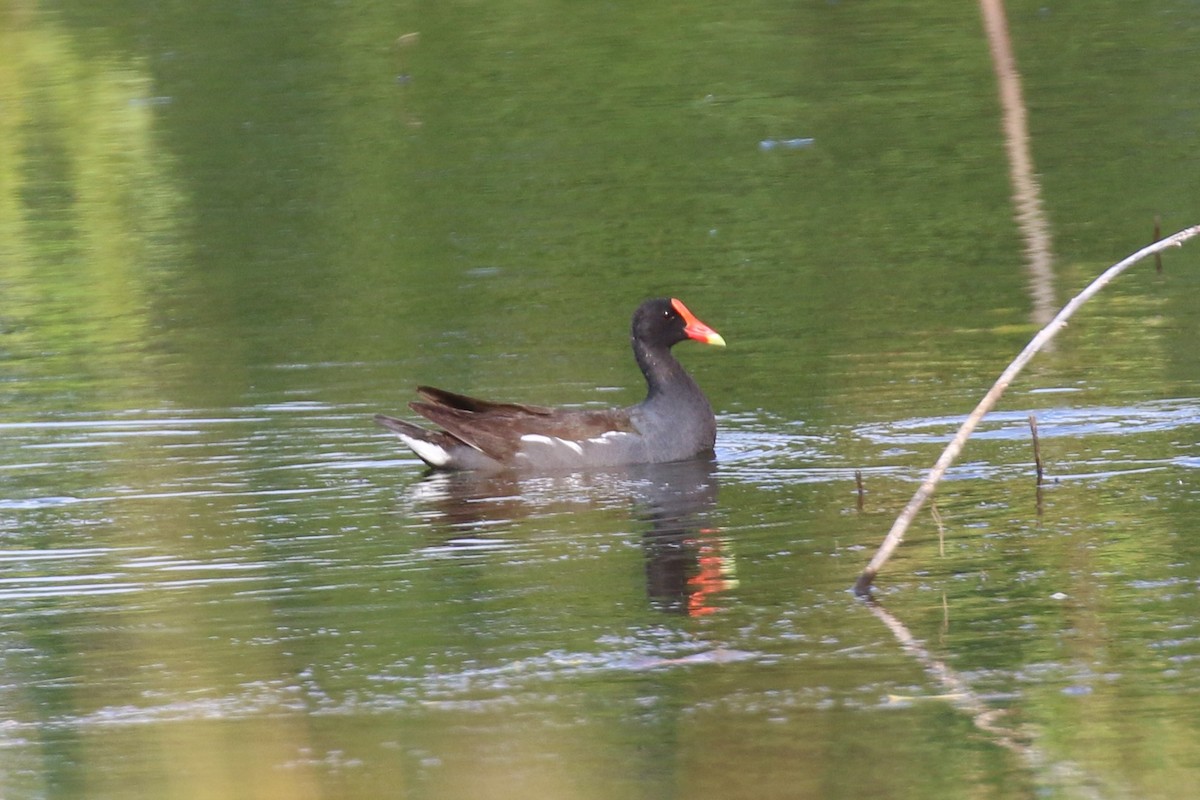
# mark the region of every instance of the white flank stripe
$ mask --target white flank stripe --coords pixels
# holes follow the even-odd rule
[[[577,455],[582,455],[582,448],[579,443],[558,437],[553,437],[537,434],[525,434],[520,437],[521,441],[533,444],[542,444],[556,446],[562,446],[574,451]]]
[[[600,436],[587,439],[588,443],[603,444],[611,443],[622,437],[630,435],[629,433],[618,431],[608,431]]]

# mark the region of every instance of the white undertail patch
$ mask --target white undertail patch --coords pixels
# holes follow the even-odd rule
[[[439,445],[407,435],[399,432],[399,438],[424,461],[431,466],[438,467],[445,466],[450,460],[450,455],[444,448]]]

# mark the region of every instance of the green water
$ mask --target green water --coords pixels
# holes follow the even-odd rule
[[[1036,330],[1022,235],[1015,220],[997,87],[976,5],[933,3],[262,3],[11,3],[0,11],[0,796],[160,798],[1183,797],[1200,780],[1200,357],[1200,243],[1139,266],[1093,302],[1015,384],[939,489],[936,520],[926,511],[877,583],[878,614],[848,590],[958,422]],[[1154,236],[1197,224],[1200,14],[1192,3],[1011,3],[1007,10],[1051,244],[1056,303]],[[729,341],[729,348],[677,348],[718,411],[717,462],[584,475],[430,477],[370,416],[404,411],[418,382],[513,401],[573,405],[633,403],[643,388],[627,346],[629,314],[643,297],[676,295]],[[1035,492],[1027,421],[1037,414],[1050,483]]]

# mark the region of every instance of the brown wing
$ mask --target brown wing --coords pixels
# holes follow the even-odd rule
[[[506,404],[485,403],[486,411],[477,411],[430,403],[415,402],[409,405],[416,412],[436,423],[451,434],[493,458],[503,462],[510,461],[521,447],[521,437],[528,435],[555,437],[574,442],[596,437],[610,431],[635,432],[628,411],[623,409],[589,410],[552,409]]]
[[[550,408],[530,405],[492,402],[428,386],[417,386],[417,393],[431,405],[483,414],[496,413],[526,414],[536,416],[554,415],[555,410]]]

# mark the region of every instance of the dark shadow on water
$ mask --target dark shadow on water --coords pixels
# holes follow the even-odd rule
[[[499,526],[516,521],[557,515],[581,508],[628,508],[641,529],[648,600],[653,607],[667,613],[702,615],[717,611],[716,595],[733,586],[733,563],[718,529],[710,520],[717,503],[718,484],[714,459],[695,460],[573,473],[535,474],[512,472],[490,473],[432,473],[412,488],[411,498],[418,511],[438,530],[457,538],[488,533]]]

